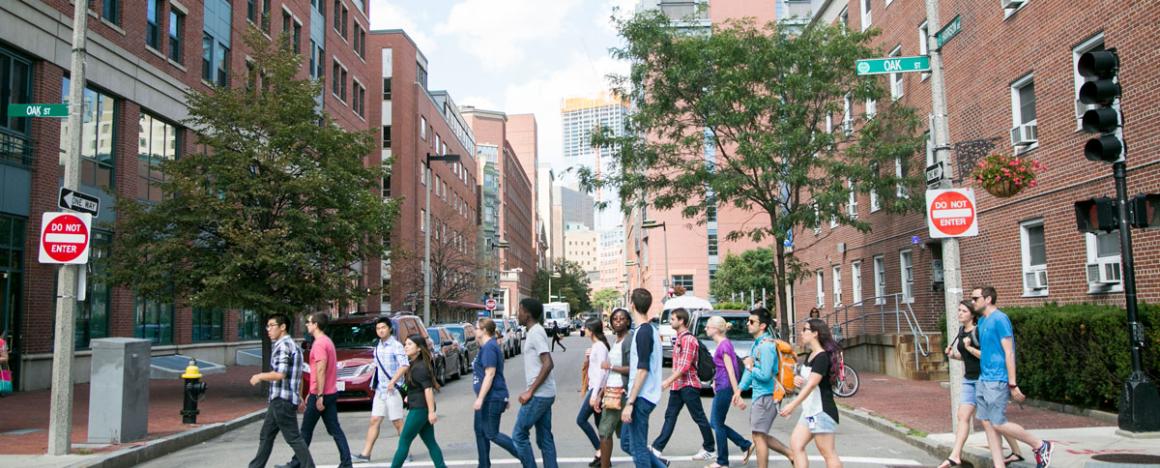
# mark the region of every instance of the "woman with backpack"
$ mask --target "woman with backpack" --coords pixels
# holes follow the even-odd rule
[[[827,468],[838,468],[843,467],[835,448],[835,435],[839,419],[839,415],[833,396],[833,384],[837,381],[841,366],[841,348],[832,337],[828,326],[821,319],[809,319],[801,329],[800,340],[810,352],[809,356],[795,379],[795,386],[801,389],[795,399],[780,411],[780,416],[787,417],[798,407],[802,407],[802,414],[792,433],[790,445],[793,452],[793,464],[795,468],[805,468],[810,466],[805,446],[812,440],[825,461]]]
[[[435,439],[434,425],[437,420],[434,394],[440,387],[434,376],[434,363],[430,349],[425,338],[417,333],[405,339],[404,350],[411,364],[406,377],[408,390],[406,400],[408,411],[399,439],[398,445],[391,464],[391,468],[400,468],[406,460],[412,443],[417,436],[421,438],[428,451],[434,465],[438,468],[446,468],[442,452]]]
[[[606,371],[606,378],[600,392],[600,396],[594,409],[601,417],[598,426],[600,441],[600,456],[599,467],[609,468],[611,464],[612,439],[614,435],[619,434],[621,427],[621,415],[625,402],[625,394],[629,371],[629,349],[631,342],[627,340],[631,326],[631,316],[625,308],[615,308],[610,316],[609,323],[615,335],[607,359],[600,367]]]
[[[596,426],[600,426],[602,416],[598,411],[600,394],[608,372],[604,367],[609,357],[609,344],[604,334],[602,321],[598,318],[591,318],[584,324],[584,329],[592,344],[591,348],[586,351],[587,359],[584,366],[583,383],[582,387],[586,389],[576,419],[577,424],[590,441],[595,451],[595,455],[589,466],[599,466],[601,454],[600,449],[601,442],[596,430],[588,421],[590,417],[595,416]]]
[[[738,381],[740,365],[732,343],[726,336],[728,329],[728,323],[722,316],[713,316],[708,319],[705,329],[706,333],[717,345],[713,355],[713,361],[715,368],[713,383],[714,396],[711,405],[710,423],[716,438],[716,461],[705,468],[719,468],[728,466],[729,442],[733,442],[746,454],[743,463],[747,463],[754,449],[754,444],[725,424],[731,401],[741,399],[741,391]]]
[[[968,437],[976,409],[976,387],[981,370],[980,363],[981,349],[977,326],[980,313],[975,310],[971,300],[963,300],[958,304],[957,317],[960,323],[960,329],[958,334],[947,347],[944,352],[949,358],[964,361],[964,377],[961,395],[961,401],[957,411],[958,423],[955,444],[950,455],[945,459],[940,468],[960,467],[962,451]],[[1013,437],[1005,437],[1012,448],[1012,453],[1005,457],[1004,464],[1008,465],[1024,460],[1017,442]]]

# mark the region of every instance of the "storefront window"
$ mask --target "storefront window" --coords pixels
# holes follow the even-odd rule
[[[164,302],[137,297],[135,301],[135,336],[139,338],[151,339],[154,345],[166,345],[173,344],[174,307],[172,302]]]

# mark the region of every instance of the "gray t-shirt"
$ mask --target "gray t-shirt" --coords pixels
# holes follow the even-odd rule
[[[523,355],[526,379],[526,384],[529,388],[538,376],[543,366],[540,355],[550,352],[550,343],[543,325],[536,324],[527,330],[527,337],[523,344]],[[541,386],[534,392],[533,397],[555,397],[557,392],[554,377],[554,371],[551,370]]]

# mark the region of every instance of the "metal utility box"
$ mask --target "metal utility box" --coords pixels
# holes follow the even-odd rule
[[[92,359],[89,401],[88,438],[90,443],[122,443],[144,438],[148,432],[148,420],[151,344],[150,340],[131,338],[104,338],[91,341]]]

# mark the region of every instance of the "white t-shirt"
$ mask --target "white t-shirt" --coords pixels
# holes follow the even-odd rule
[[[628,364],[623,360],[623,345],[630,335],[626,335],[625,338],[618,339],[613,335],[613,343],[608,355],[609,362],[611,367],[623,367]],[[617,372],[613,372],[609,371],[609,376],[605,386],[611,388],[623,388],[625,385],[624,376]]]
[[[544,353],[550,353],[550,343],[545,330],[541,324],[536,324],[527,330],[527,338],[523,344],[523,356],[526,380],[526,384],[529,388],[538,376],[543,366],[540,355]],[[554,377],[554,371],[550,371],[542,385],[534,392],[533,397],[555,397],[557,392]]]
[[[588,390],[599,391],[604,380],[604,376],[607,371],[601,367],[608,359],[608,350],[603,342],[597,341],[592,346],[589,354],[587,374],[588,374]]]
[[[806,398],[801,405],[802,415],[807,416],[813,416],[823,412],[823,408],[820,388],[815,388]],[[800,368],[798,375],[807,380],[809,379],[812,371],[811,367],[803,364]]]

